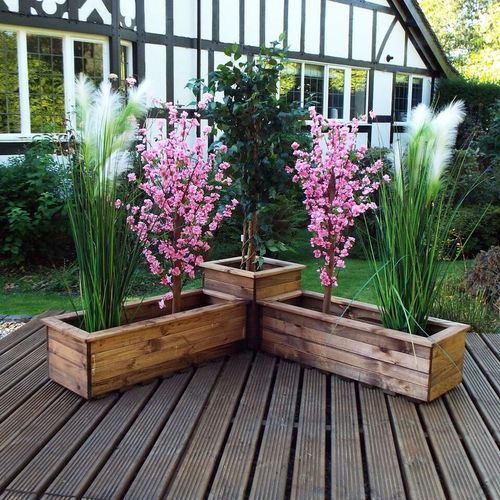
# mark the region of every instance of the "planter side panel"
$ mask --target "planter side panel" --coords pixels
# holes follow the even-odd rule
[[[466,329],[465,327],[463,332],[458,332],[445,340],[439,342],[433,346],[431,364],[430,385],[428,399],[430,401],[434,400],[462,382],[462,376],[464,360]]]
[[[287,272],[283,272],[283,270],[278,268],[279,272],[274,275],[267,276],[262,278],[257,276],[256,280],[255,293],[255,300],[263,300],[275,296],[298,290],[301,288],[301,270],[291,270]]]
[[[64,329],[60,330],[47,326],[47,341],[49,376],[52,380],[83,397],[88,399],[90,396],[88,370],[88,361],[89,357],[88,344],[65,333]]]
[[[245,336],[246,307],[245,303],[235,303],[222,308],[203,312],[193,311],[192,315],[188,314],[181,318],[166,318],[138,331],[128,331],[119,337],[114,337],[91,342],[90,364],[91,368],[91,393],[93,397],[140,382],[171,373],[197,363],[225,355],[240,349]]]
[[[261,307],[262,315],[262,349],[268,352],[355,380],[359,381],[419,400],[427,400],[429,387],[430,349],[420,347],[419,354],[411,354],[411,347],[406,346],[399,352],[397,348],[401,342],[392,342],[391,339],[378,338],[378,345],[364,343],[364,338],[376,335],[349,327],[336,326],[330,322],[312,319],[290,310],[286,312],[273,310],[272,305],[265,305]]]

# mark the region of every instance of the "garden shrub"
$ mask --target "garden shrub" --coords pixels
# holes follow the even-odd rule
[[[477,295],[484,294],[485,299],[490,303],[500,312],[500,246],[491,247],[487,252],[482,251],[477,255],[471,268],[467,273],[465,281],[466,288],[472,293]]]
[[[73,253],[63,193],[63,174],[61,166],[54,156],[54,146],[49,137],[42,137],[34,140],[26,149],[24,155],[10,158],[5,165],[0,165],[0,258],[3,265],[23,265],[59,262],[64,259],[73,257]]]

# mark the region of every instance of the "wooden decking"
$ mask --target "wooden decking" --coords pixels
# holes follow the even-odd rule
[[[63,498],[107,499],[112,498],[148,499],[248,498],[433,499],[500,499],[500,336],[469,335],[463,384],[436,402],[418,405],[400,398],[259,353],[247,352],[89,403],[47,379],[45,333],[37,319],[0,342],[0,499]]]

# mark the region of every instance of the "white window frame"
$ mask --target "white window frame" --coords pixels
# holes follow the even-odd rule
[[[29,98],[29,81],[27,49],[27,36],[33,34],[62,38],[63,65],[64,91],[65,113],[71,121],[75,102],[75,87],[74,82],[76,76],[74,70],[74,41],[81,41],[103,44],[103,75],[109,74],[109,42],[106,37],[97,35],[89,35],[39,28],[23,27],[1,24],[0,31],[16,32],[19,90],[21,125],[21,133],[0,133],[0,142],[21,142],[30,141],[41,132],[31,132],[31,122]]]
[[[404,73],[402,72],[397,72],[394,74],[403,74],[409,76],[408,85],[408,91],[407,106],[406,115],[407,119],[410,116],[412,108],[413,79],[416,78],[422,79],[422,98],[421,102],[424,103],[429,99],[426,99],[426,82],[430,79],[424,75]],[[394,125],[398,126],[402,125],[403,126],[408,123],[408,119],[405,121],[395,121]],[[393,99],[392,106],[394,106],[394,96]]]
[[[366,99],[365,104],[365,110],[364,114],[368,115],[368,103],[370,79],[369,78],[369,68],[353,66],[347,66],[335,64],[324,64],[314,61],[289,59],[289,62],[300,65],[301,84],[300,105],[304,106],[305,91],[304,86],[305,65],[309,64],[323,67],[324,74],[323,95],[323,108],[321,112],[325,117],[330,118],[327,116],[328,110],[328,91],[329,69],[340,69],[344,71],[344,81],[343,118],[339,118],[339,121],[348,123],[351,122],[350,116],[351,112],[351,73],[353,69],[363,70],[367,72]],[[358,122],[363,125],[368,124],[368,117],[366,121]]]

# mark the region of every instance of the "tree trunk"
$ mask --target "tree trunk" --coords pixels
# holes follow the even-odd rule
[[[250,271],[255,271],[255,263],[257,256],[257,252],[255,242],[255,238],[257,231],[257,212],[252,212],[252,219],[249,221],[246,215],[243,227],[243,232],[242,253],[241,268]]]
[[[173,295],[172,302],[172,314],[179,312],[181,309],[181,302],[182,280],[182,276],[180,275],[178,276],[173,276],[172,291]]]
[[[324,291],[323,300],[322,312],[329,315],[330,311],[331,301],[332,285],[330,285],[325,287]],[[333,245],[329,253],[330,262],[327,269],[330,280],[333,276],[334,272],[334,255],[335,249]]]

